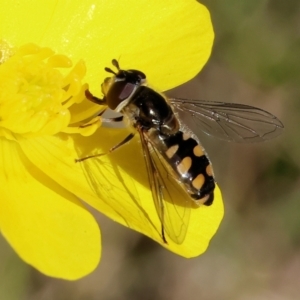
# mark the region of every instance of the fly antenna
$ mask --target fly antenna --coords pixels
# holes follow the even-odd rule
[[[117,76],[117,73],[116,73],[111,69],[107,67],[105,67],[104,70],[109,73],[111,73]]]
[[[120,69],[118,61],[115,59],[113,59],[112,62],[113,66],[115,66],[116,67],[119,72],[120,70]]]

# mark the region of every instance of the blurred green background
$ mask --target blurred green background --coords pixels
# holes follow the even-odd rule
[[[211,13],[216,35],[212,56],[204,69],[194,80],[168,93],[173,96],[179,97],[242,103],[260,107],[273,113],[283,121],[285,128],[283,135],[266,143],[243,145],[223,142],[207,137],[201,139],[213,163],[217,180],[223,192],[226,214],[223,222],[206,253],[198,258],[187,260],[168,252],[152,241],[97,214],[103,234],[103,254],[101,263],[95,273],[75,282],[70,282],[49,278],[32,269],[21,261],[1,237],[0,242],[0,300],[50,300],[139,299],[148,300],[207,299],[278,300],[300,299],[300,188],[300,140],[298,136],[300,113],[300,2],[295,0],[284,1],[280,0],[226,0],[203,1]]]

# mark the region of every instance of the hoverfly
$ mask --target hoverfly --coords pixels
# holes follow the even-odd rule
[[[207,134],[227,141],[244,142],[254,142],[267,140],[280,134],[284,125],[273,115],[258,108],[240,104],[169,98],[147,86],[146,75],[141,71],[132,69],[126,70],[121,69],[116,59],[111,61],[117,71],[105,67],[105,72],[112,73],[111,77],[105,79],[101,86],[104,97],[101,99],[94,96],[87,89],[85,93],[87,99],[97,104],[105,106],[116,112],[121,113],[122,117],[111,119],[115,121],[122,121],[125,117],[134,129],[134,133],[129,134],[124,140],[111,148],[107,154],[126,144],[138,133],[140,140],[148,175],[149,183],[157,213],[161,222],[161,235],[163,242],[167,244],[167,237],[180,245],[184,240],[188,224],[191,203],[202,204],[208,206],[213,203],[215,182],[212,166],[209,159],[194,132],[200,130]],[[181,211],[176,206],[179,197],[183,197],[185,202],[180,204],[185,208]],[[89,158],[100,156],[104,154],[97,154],[78,159],[75,161],[83,161]],[[190,120],[189,127],[181,120]],[[103,114],[103,110],[99,115]]]

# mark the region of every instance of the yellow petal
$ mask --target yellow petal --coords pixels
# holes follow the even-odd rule
[[[96,222],[92,216],[74,196],[59,186],[28,161],[16,143],[0,138],[0,171],[1,193],[0,228],[2,233],[21,258],[45,274],[56,277],[73,280],[81,277],[89,273],[97,266],[100,256],[100,233]]]
[[[74,140],[68,139],[69,147],[65,147],[67,139],[50,138],[45,142],[37,142],[25,141],[20,144],[29,159],[51,177],[56,179],[62,186],[71,191],[97,209],[122,224],[147,235],[175,253],[187,257],[197,256],[205,251],[211,238],[215,233],[223,216],[223,207],[221,195],[218,187],[216,191],[215,200],[213,205],[209,207],[200,207],[192,210],[187,234],[183,243],[179,245],[168,240],[168,245],[163,243],[160,233],[161,224],[157,215],[149,187],[146,169],[139,141],[137,137],[128,144],[111,154],[88,160],[84,162],[75,164],[74,160],[76,156],[83,157],[89,154],[106,152],[109,148],[121,141],[129,132],[124,129],[116,129],[100,128],[97,133],[91,137],[83,138],[78,135]],[[82,151],[82,143],[88,146]],[[73,147],[77,148],[78,154],[74,153]],[[98,201],[94,191],[99,197]]]
[[[206,62],[210,54],[214,36],[209,13],[206,8],[195,0],[158,0],[154,1],[142,0],[115,1],[105,0],[94,1],[90,0],[83,1],[75,0],[71,2],[46,0],[41,2],[31,0],[11,1],[6,0],[1,3],[0,17],[1,21],[0,36],[16,46],[31,42],[41,45],[50,47],[55,51],[72,57],[75,62],[82,58],[86,61],[88,72],[86,79],[90,84],[92,91],[100,93],[99,85],[106,76],[103,68],[109,66],[113,58],[119,59],[122,68],[131,68],[140,69],[146,73],[151,84],[160,90],[166,90],[188,81],[200,71]]]

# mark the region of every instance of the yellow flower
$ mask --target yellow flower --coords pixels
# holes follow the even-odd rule
[[[106,151],[126,137],[128,129],[113,129],[101,127],[95,132],[100,123],[82,129],[78,126],[101,108],[83,99],[86,85],[82,83],[86,65],[88,71],[84,80],[94,93],[100,92],[100,84],[106,76],[104,67],[109,66],[112,58],[118,58],[122,68],[139,69],[146,73],[150,84],[161,91],[172,88],[189,80],[199,72],[209,57],[213,40],[213,32],[209,14],[205,7],[193,0],[171,1],[85,1],[48,1],[33,1],[4,1],[1,6],[0,55],[0,176],[1,183],[0,222],[1,232],[19,255],[28,263],[47,275],[68,279],[77,279],[91,272],[97,265],[100,258],[100,232],[94,219],[79,199],[83,199],[88,204],[120,223],[149,236],[170,250],[185,257],[194,257],[204,252],[218,227],[223,215],[222,199],[218,187],[213,206],[192,209],[186,237],[182,244],[176,244],[170,240],[164,245],[160,233],[160,224],[148,186],[146,172],[142,172],[144,161],[137,138],[111,155],[89,160],[85,163],[75,163],[76,158]],[[69,58],[78,63],[70,70],[71,62]]]

